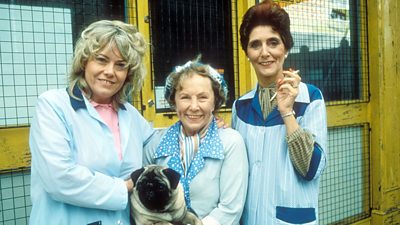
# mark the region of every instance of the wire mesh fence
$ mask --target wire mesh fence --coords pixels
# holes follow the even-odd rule
[[[30,211],[31,211],[30,190],[30,168],[21,168],[5,171],[0,171],[0,185],[1,189],[0,196],[0,225],[23,225],[28,224]]]
[[[369,128],[368,124],[359,124],[355,125],[330,128],[328,142],[329,142],[328,165],[321,179],[320,193],[319,197],[320,219],[320,224],[350,224],[359,220],[366,218],[370,216],[370,163],[369,140]]]

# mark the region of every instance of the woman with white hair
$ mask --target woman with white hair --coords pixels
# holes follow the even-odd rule
[[[201,218],[204,225],[238,225],[241,216],[247,191],[248,169],[248,163],[244,141],[238,132],[230,128],[219,128],[214,115],[226,101],[227,95],[227,86],[222,76],[209,65],[201,63],[198,58],[183,65],[175,67],[174,71],[169,74],[166,80],[165,97],[171,106],[176,111],[179,121],[165,130],[161,131],[159,135],[154,135],[151,141],[145,146],[144,164],[157,164],[171,168],[180,173],[180,181],[184,190],[186,205],[194,211]]]

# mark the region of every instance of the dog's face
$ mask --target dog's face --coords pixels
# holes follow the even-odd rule
[[[149,165],[133,172],[131,175],[131,178],[135,185],[134,191],[136,191],[140,201],[147,209],[154,211],[160,211],[164,210],[169,203],[172,195],[176,188],[179,182],[180,174],[173,170],[172,169],[154,165]]]

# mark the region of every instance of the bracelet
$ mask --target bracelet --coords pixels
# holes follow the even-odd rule
[[[294,110],[292,110],[292,111],[282,115],[281,113],[281,118],[285,118],[291,116],[291,115],[295,116],[296,115]]]

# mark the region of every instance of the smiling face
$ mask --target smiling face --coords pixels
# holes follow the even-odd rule
[[[85,68],[85,79],[92,92],[91,100],[103,104],[112,102],[112,97],[122,88],[127,77],[128,70],[126,64],[127,64],[122,58],[118,49],[110,45],[110,47],[107,46],[97,54],[91,57],[88,61]]]
[[[180,88],[176,91],[175,98],[175,105],[177,114],[182,124],[187,135],[193,135],[197,133],[204,127],[208,124],[211,119],[213,115],[215,100],[214,92],[213,92],[210,78],[198,75],[199,74],[193,74],[187,77],[180,81]]]
[[[255,70],[259,83],[262,87],[266,87],[270,84],[276,81],[277,77],[282,76],[283,65],[287,52],[283,42],[279,33],[273,30],[271,26],[267,25],[262,25],[254,27],[249,36],[249,40],[246,53],[249,59]]]

